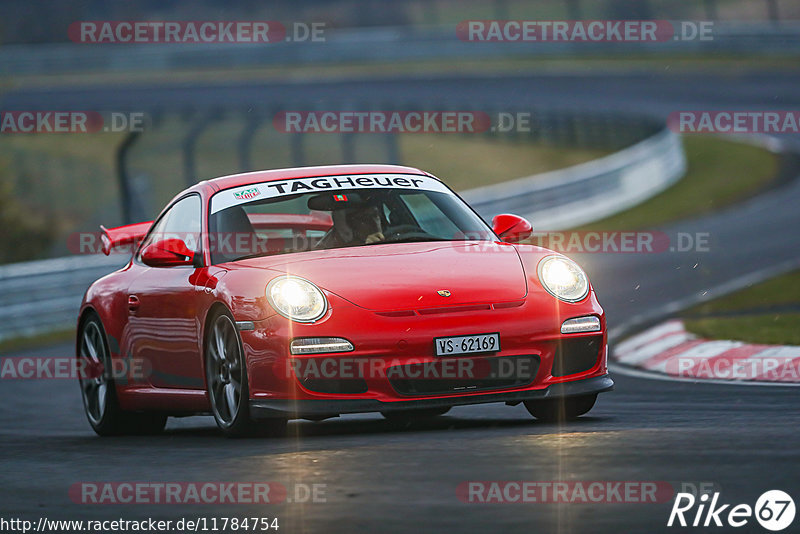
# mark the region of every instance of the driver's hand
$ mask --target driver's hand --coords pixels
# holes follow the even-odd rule
[[[383,241],[385,240],[385,238],[382,232],[376,232],[366,237],[365,243],[367,244],[371,244]]]

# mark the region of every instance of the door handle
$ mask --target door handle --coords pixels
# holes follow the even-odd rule
[[[138,310],[140,303],[139,298],[134,295],[132,295],[128,297],[128,307],[130,312],[134,312]]]

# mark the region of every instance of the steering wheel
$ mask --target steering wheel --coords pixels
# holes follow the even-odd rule
[[[435,237],[416,226],[411,224],[402,224],[394,226],[390,226],[383,232],[384,236],[384,242],[389,242],[401,239],[418,237],[427,238]]]
[[[322,250],[327,249],[331,247],[331,243],[334,239],[334,228],[330,228],[323,236],[312,248],[312,250]]]

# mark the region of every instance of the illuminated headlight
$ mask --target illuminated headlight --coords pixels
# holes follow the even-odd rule
[[[589,289],[589,285],[587,277],[581,268],[574,262],[566,258],[558,256],[550,256],[545,258],[539,263],[538,274],[544,288],[554,296],[567,302],[578,302],[587,296]]]
[[[569,319],[563,322],[560,333],[565,334],[587,332],[593,332],[600,331],[601,329],[600,319],[596,316],[586,316],[584,317],[580,317]]]
[[[285,317],[298,322],[312,322],[322,317],[327,309],[327,302],[321,290],[305,279],[288,275],[273,279],[266,288],[266,296],[271,306],[279,313]]]
[[[324,338],[299,338],[292,341],[290,347],[291,353],[295,355],[329,353],[350,352],[354,350],[352,343],[345,339],[341,338],[336,338],[326,337]]]

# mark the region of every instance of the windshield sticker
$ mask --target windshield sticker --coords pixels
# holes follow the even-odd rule
[[[250,188],[240,191],[234,192],[234,198],[238,200],[249,200],[261,195],[260,192],[257,188]]]
[[[421,190],[453,194],[448,188],[438,180],[427,176],[403,174],[362,174],[354,175],[302,178],[279,180],[248,185],[238,188],[221,191],[212,198],[211,213],[213,214],[236,205],[244,204],[252,201],[304,193],[374,188]],[[336,195],[337,200],[346,201],[346,195]]]

